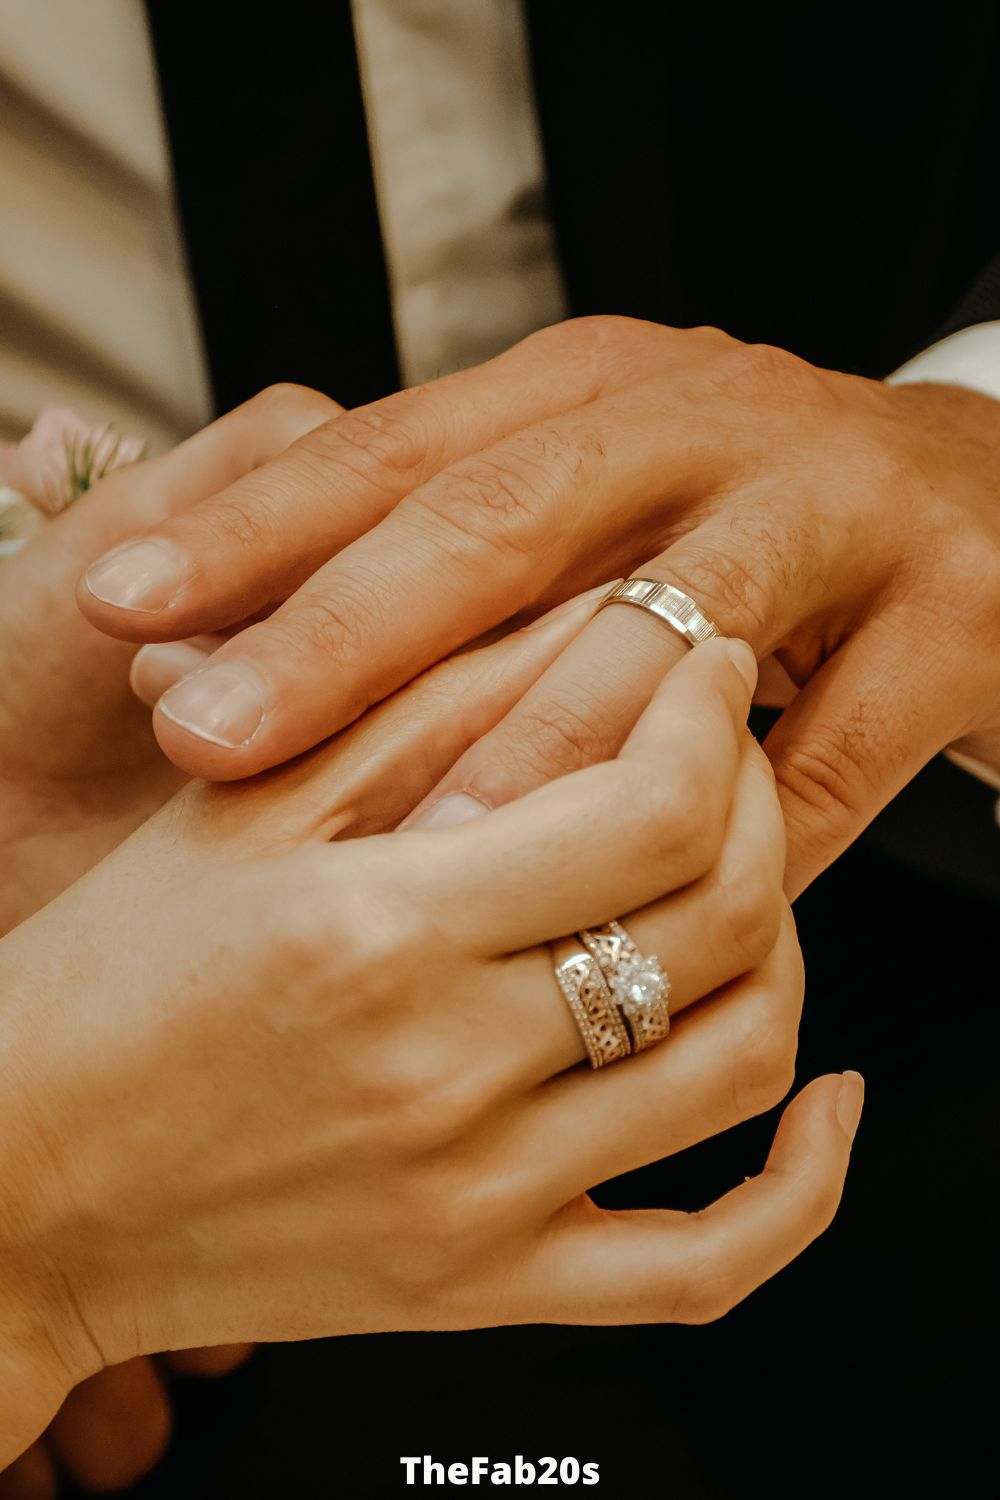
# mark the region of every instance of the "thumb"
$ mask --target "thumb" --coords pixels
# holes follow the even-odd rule
[[[845,850],[884,807],[954,735],[942,721],[941,704],[948,701],[943,671],[928,663],[917,642],[886,619],[869,621],[817,671],[780,718],[763,744],[773,767],[787,830],[786,896],[792,901]]]

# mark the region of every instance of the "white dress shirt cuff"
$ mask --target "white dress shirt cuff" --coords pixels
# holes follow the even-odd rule
[[[1000,320],[968,327],[948,336],[915,356],[887,378],[889,383],[935,382],[966,387],[1000,400]],[[1000,775],[997,770],[960,753],[945,751],[953,763],[1000,790]],[[997,817],[1000,822],[1000,802],[997,803]]]
[[[889,383],[935,382],[963,386],[1000,399],[1000,320],[971,326],[948,336],[915,356],[887,378]]]

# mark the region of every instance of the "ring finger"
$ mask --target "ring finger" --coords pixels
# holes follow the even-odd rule
[[[616,754],[661,679],[690,649],[675,631],[641,607],[614,607],[603,610],[493,731],[470,749],[428,796],[413,817],[435,808],[434,822],[459,821],[472,799],[489,808],[499,807],[558,776]],[[738,564],[731,558],[733,523],[729,506],[636,571],[642,576],[678,587],[715,621],[723,635],[746,638],[759,659],[770,654],[802,619],[828,605],[829,584],[816,568],[800,568],[794,589],[779,586],[778,572],[795,549],[795,534],[788,517],[769,494],[741,494],[743,521],[738,535],[755,565]],[[833,555],[833,543],[825,543],[824,555]]]
[[[645,955],[657,955],[670,976],[670,1014],[675,1015],[762,963],[778,940],[784,906],[781,890],[784,855],[783,830],[770,771],[761,751],[747,736],[722,853],[713,870],[669,897],[621,917],[625,928]],[[581,1061],[586,1055],[583,1041],[554,977],[552,950],[543,946],[526,951],[486,968],[477,987],[482,1000],[479,1053],[491,1075],[477,1082],[477,1092],[484,1102],[539,1085]]]
[[[579,1072],[559,1078],[535,1091],[498,1145],[507,1158],[530,1163],[535,1201],[540,1197],[551,1211],[605,1180],[667,1157],[724,1131],[778,1103],[791,1086],[803,992],[802,964],[790,913],[786,908],[778,941],[763,963],[682,1017],[665,1042],[595,1076]]]

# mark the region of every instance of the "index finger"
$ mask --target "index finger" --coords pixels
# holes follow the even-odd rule
[[[551,350],[545,336],[536,336],[484,365],[440,379],[431,386],[400,391],[360,409],[325,413],[329,420],[316,424],[252,471],[219,475],[215,493],[203,488],[199,504],[169,518],[148,517],[156,528],[89,567],[78,594],[81,609],[105,634],[150,643],[220,630],[284,599],[330,558],[370,529],[406,495],[443,468],[545,414],[565,410],[592,397],[598,380],[589,361],[566,359],[557,382],[551,379]]]
[[[161,699],[154,714],[155,733],[168,758],[190,774],[224,780],[247,776],[297,754],[338,730],[439,658],[540,600],[554,601],[606,578],[617,562],[632,563],[636,536],[662,524],[664,417],[649,421],[656,395],[647,392],[623,413],[609,398],[554,420],[540,420],[441,472],[406,497],[369,533],[346,546],[268,619],[251,627],[219,649],[210,666],[186,678]],[[699,489],[716,477],[721,460],[714,427],[686,411],[673,420],[685,436],[668,484]]]

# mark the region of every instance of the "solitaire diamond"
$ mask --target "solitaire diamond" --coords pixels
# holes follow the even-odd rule
[[[612,977],[610,985],[615,1001],[628,1016],[652,1009],[669,994],[669,985],[655,955],[644,957],[637,955],[634,959],[621,965],[617,973]]]

